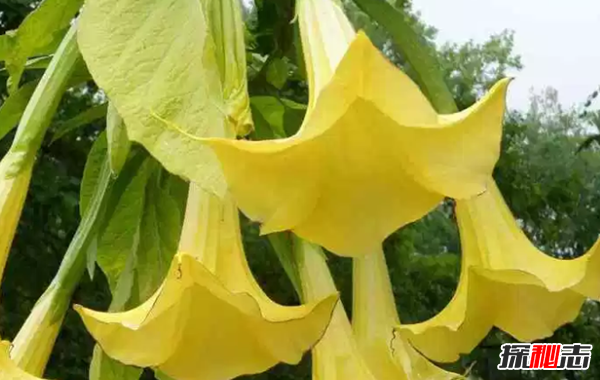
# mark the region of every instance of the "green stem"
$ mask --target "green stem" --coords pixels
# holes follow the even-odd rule
[[[68,85],[69,79],[81,56],[77,44],[77,28],[75,22],[66,34],[33,94],[25,110],[20,122],[12,145],[5,159],[10,160],[11,174],[16,175],[30,163],[34,160],[35,156],[41,145],[46,131],[50,124],[51,120],[57,109],[62,95]]]
[[[433,49],[426,46],[424,42],[411,25],[409,16],[395,8],[385,0],[354,0],[357,6],[388,31],[395,44],[416,74],[416,81],[438,112],[446,114],[456,113],[458,109],[451,92],[444,81],[444,77],[439,67],[439,63]]]
[[[14,340],[11,356],[17,366],[38,377],[42,375],[59,332],[62,322],[70,303],[71,298],[85,272],[88,246],[98,227],[112,183],[112,179],[109,161],[105,159],[100,172],[98,182],[87,210],[69,246],[58,271],[52,282],[36,304]]]
[[[85,271],[87,258],[86,254],[90,241],[97,229],[99,220],[107,198],[108,191],[112,182],[112,177],[109,163],[106,159],[102,166],[99,176],[98,183],[87,210],[67,250],[56,275],[51,285],[57,287],[64,298],[65,310],[72,295],[79,283]]]

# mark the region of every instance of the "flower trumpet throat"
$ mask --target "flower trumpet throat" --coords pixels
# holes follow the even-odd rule
[[[107,355],[126,364],[156,368],[175,380],[216,379],[230,379],[241,375],[262,372],[279,362],[298,363],[305,351],[310,349],[323,334],[337,300],[337,294],[327,296],[306,305],[287,307],[276,304],[266,296],[254,279],[246,261],[242,246],[237,209],[231,199],[222,200],[195,185],[191,185],[180,247],[189,250],[175,256],[165,281],[150,299],[135,309],[120,313],[104,313],[76,307],[86,326]]]
[[[600,278],[596,275],[600,269],[599,241],[586,254],[574,260],[562,260],[546,255],[535,247],[521,230],[493,180],[490,177],[487,192],[477,197],[457,202],[456,210],[463,250],[461,275],[455,295],[445,309],[431,319],[420,323],[400,326],[398,331],[422,352],[436,361],[449,362],[458,359],[460,353],[468,353],[481,341],[494,325],[521,341],[529,341],[550,337],[558,327],[575,320],[586,297],[600,301]],[[489,299],[497,299],[503,301],[490,304]]]
[[[299,236],[344,256],[360,256],[379,250],[383,240],[395,230],[422,217],[438,205],[445,196],[463,199],[482,193],[499,156],[502,124],[508,80],[499,81],[477,104],[462,112],[451,115],[438,115],[414,83],[379,52],[363,33],[359,33],[355,38],[296,135],[287,139],[270,141],[248,141],[220,139],[206,139],[219,158],[231,192],[243,212],[252,219],[262,223],[262,233],[292,230]]]
[[[0,378],[3,380],[43,380],[26,372],[17,366],[10,358],[11,344],[7,341],[0,341]]]

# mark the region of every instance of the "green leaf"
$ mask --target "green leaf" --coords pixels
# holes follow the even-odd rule
[[[144,213],[140,224],[139,247],[137,253],[136,269],[138,290],[140,299],[147,299],[158,287],[164,278],[169,268],[172,259],[177,250],[181,229],[182,219],[177,202],[166,190],[161,188],[159,172],[152,178],[147,189]]]
[[[105,274],[112,292],[115,291],[119,278],[124,269],[131,254],[137,251],[139,243],[140,226],[145,204],[145,195],[148,179],[156,167],[152,161],[147,159],[112,208],[114,212],[106,222],[106,226],[99,237],[98,244],[96,262]]]
[[[107,133],[109,157],[112,172],[113,176],[117,176],[125,163],[131,148],[131,143],[129,139],[122,119],[114,107],[109,103],[107,115]]]
[[[106,134],[104,131],[95,141],[88,155],[84,169],[80,190],[80,216],[83,217],[89,205],[90,199],[94,193],[102,166],[104,163],[107,153],[107,143]]]
[[[270,62],[267,68],[266,74],[266,78],[267,82],[274,86],[274,87],[278,89],[282,89],[287,81],[288,76],[290,71],[290,66],[285,58],[276,58]]]
[[[118,2],[111,0],[88,0],[83,10],[79,26],[79,45],[89,70],[99,86],[105,91],[125,123],[129,139],[140,143],[171,172],[194,181],[208,190],[218,194],[225,193],[226,184],[221,174],[220,167],[213,152],[194,137],[198,136],[233,137],[234,131],[226,129],[226,114],[214,44],[210,36],[201,2],[194,0],[122,0]]]
[[[174,196],[169,186],[171,182],[170,177],[153,158],[147,156],[140,168],[131,174],[132,180],[126,184],[118,197],[111,200],[105,224],[98,241],[97,256],[97,263],[106,276],[113,294],[113,302],[120,301],[113,307],[121,307],[133,300],[145,300],[157,289],[164,277],[177,248],[182,222],[182,201]],[[122,172],[125,177],[129,176],[126,165]],[[120,176],[114,188],[119,189]]]
[[[155,378],[158,380],[174,380],[174,379],[170,377],[159,370],[157,368],[155,371]]]
[[[94,106],[63,122],[58,125],[52,137],[51,143],[53,143],[71,132],[102,118],[106,115],[108,106],[106,102],[99,105]]]
[[[27,83],[14,92],[4,101],[0,107],[0,140],[14,128],[18,123],[39,81],[32,81]]]
[[[279,233],[268,234],[268,238],[278,258],[300,299],[302,299],[302,286],[300,274],[294,255],[293,237],[290,232],[279,232]]]
[[[385,28],[389,33],[393,41],[404,57],[415,71],[416,75],[416,81],[438,112],[445,113],[454,113],[458,111],[451,93],[446,84],[435,55],[423,42],[412,26],[408,15],[397,9],[385,0],[353,0],[357,5],[375,21]]]
[[[6,60],[6,66],[10,74],[9,94],[14,92],[17,88],[26,63],[29,57],[46,54],[55,50],[62,39],[73,17],[79,9],[84,0],[44,0],[39,7],[27,16],[16,31],[2,36],[0,44],[0,59]]]
[[[141,377],[143,370],[140,368],[131,366],[127,366],[107,356],[102,350],[98,344],[94,348],[92,360],[90,367],[89,380],[136,380]]]
[[[109,310],[114,312],[135,307],[150,297],[162,282],[177,248],[182,222],[182,211],[184,207],[185,193],[180,193],[180,180],[160,169],[157,162],[148,156],[135,177],[128,185],[116,204],[110,208],[114,211],[107,222],[98,251],[98,263],[106,275],[110,283],[113,297]],[[113,360],[105,355],[97,345],[90,368],[90,379],[115,380],[134,380],[139,378],[141,372],[135,367],[128,366]],[[127,163],[121,175],[126,175]],[[181,194],[181,199],[175,194]],[[115,190],[119,187],[116,183]]]
[[[302,123],[306,110],[306,106],[287,99],[281,99],[270,96],[256,96],[251,98],[252,111],[255,118],[255,137],[259,139],[283,138],[295,134]]]

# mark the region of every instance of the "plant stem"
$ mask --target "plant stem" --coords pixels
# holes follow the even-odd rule
[[[75,22],[68,31],[36,88],[24,112],[18,127],[13,143],[7,154],[2,160],[10,160],[10,174],[15,175],[33,161],[40,147],[47,129],[56,111],[63,93],[68,85],[69,79],[75,68],[78,61],[81,57],[77,44],[77,27]]]
[[[69,246],[57,273],[50,285],[38,301],[14,340],[11,352],[11,357],[20,368],[36,376],[42,376],[63,320],[70,303],[71,298],[85,272],[86,267],[87,249],[91,239],[97,230],[110,188],[112,184],[112,179],[109,161],[105,159],[100,172],[97,186],[84,216]]]

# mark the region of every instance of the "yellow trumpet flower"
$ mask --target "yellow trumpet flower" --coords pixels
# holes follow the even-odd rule
[[[299,132],[290,138],[271,141],[239,141],[216,138],[204,139],[216,152],[231,191],[241,210],[252,219],[262,223],[261,234],[291,229],[299,236],[344,256],[361,256],[379,250],[383,240],[400,227],[420,218],[436,207],[445,196],[461,199],[482,193],[499,156],[502,124],[508,80],[501,80],[474,106],[462,112],[450,115],[438,115],[420,90],[404,73],[387,60],[362,32],[355,35],[342,12],[334,2],[327,0],[299,0],[298,15],[311,88],[309,111]]]
[[[337,293],[306,305],[288,307],[279,305],[270,300],[254,279],[246,261],[241,242],[238,211],[231,199],[222,200],[195,185],[191,185],[180,249],[186,249],[188,253],[178,253],[174,259],[166,279],[157,292],[141,306],[129,311],[118,313],[104,313],[76,307],[89,331],[108,355],[126,364],[144,367],[154,367],[175,380],[210,380],[229,379],[245,374],[259,373],[280,362],[297,363],[305,351],[311,348],[321,337],[329,321],[337,300]]]
[[[382,253],[354,260],[354,284],[353,321],[351,326],[342,305],[338,304],[329,327],[321,340],[313,350],[313,380],[344,380],[348,379],[367,380],[450,380],[462,377],[438,368],[421,355],[399,336],[393,337],[393,325],[399,323],[385,263]],[[297,238],[295,253],[302,280],[303,295],[307,302],[335,291],[335,287],[322,252],[319,247]]]
[[[13,341],[10,357],[17,366],[31,375],[42,376],[45,370],[56,340],[61,328],[64,317],[64,313],[57,317],[53,310],[60,307],[58,305],[60,297],[57,293],[55,288],[51,286],[39,300],[33,309],[31,313]]]
[[[17,366],[10,358],[10,350],[11,344],[7,341],[0,341],[0,378],[3,380],[43,380],[38,377],[32,375],[24,371]]]
[[[28,165],[17,173],[10,173],[10,162],[5,159],[0,162],[0,261],[0,279],[1,279],[21,214],[25,201],[28,190],[32,172],[33,164]]]
[[[404,336],[421,352],[436,361],[449,362],[457,360],[460,353],[468,353],[482,340],[492,327],[496,326],[521,341],[530,341],[551,336],[557,328],[575,319],[586,297],[600,300],[600,269],[599,240],[585,255],[573,260],[562,260],[546,255],[535,247],[521,230],[494,181],[490,177],[487,192],[468,200],[457,201],[456,210],[463,252],[461,277],[455,295],[445,309],[428,321],[399,327],[399,332]]]

